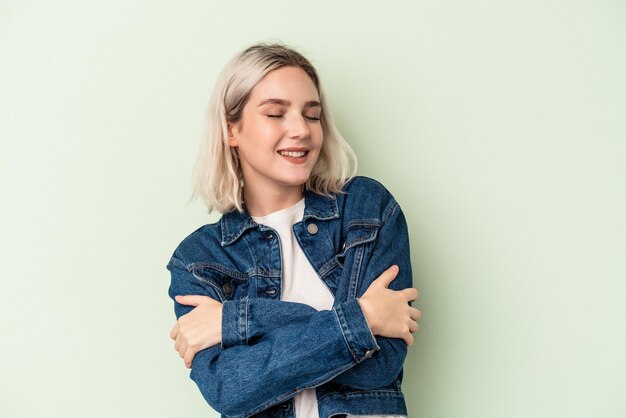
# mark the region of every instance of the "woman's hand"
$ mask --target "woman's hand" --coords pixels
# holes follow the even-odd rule
[[[196,353],[204,349],[221,343],[222,311],[222,303],[219,302],[207,296],[195,295],[180,296],[175,297],[176,301],[183,305],[196,306],[192,311],[180,317],[170,332],[170,336],[175,342],[175,350],[179,352],[180,357],[184,359],[185,367],[190,368]]]
[[[373,334],[390,338],[402,338],[408,346],[412,345],[414,340],[412,333],[419,331],[419,326],[416,321],[421,317],[421,312],[413,307],[409,306],[408,302],[418,299],[418,291],[414,288],[409,288],[398,291],[386,288],[396,277],[399,270],[395,265],[381,274],[377,279],[372,282],[362,297],[358,298],[359,302]]]

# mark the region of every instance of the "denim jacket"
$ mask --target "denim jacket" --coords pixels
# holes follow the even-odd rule
[[[182,241],[174,252],[167,266],[171,274],[170,296],[193,294],[207,295],[223,303],[222,343],[198,352],[193,360],[190,374],[208,403],[224,417],[294,417],[293,397],[304,389],[316,387],[320,418],[349,414],[407,415],[406,407],[401,388],[404,361],[407,351],[406,343],[401,339],[373,336],[357,299],[382,272],[395,263],[400,271],[388,288],[396,290],[413,287],[407,226],[403,213],[392,195],[379,183],[366,177],[355,177],[344,185],[342,192],[329,197],[306,191],[303,220],[293,225],[295,235],[307,258],[334,296],[333,310],[318,311],[305,304],[281,301],[281,251],[277,233],[267,226],[256,224],[245,210],[225,213],[218,222],[201,227]],[[194,308],[174,302],[177,319]]]

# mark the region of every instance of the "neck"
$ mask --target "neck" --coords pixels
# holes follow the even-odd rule
[[[270,185],[265,185],[261,187],[257,184],[250,184],[246,183],[243,191],[246,208],[250,216],[265,216],[273,212],[292,206],[302,199],[304,195],[304,189],[303,185],[287,186],[278,187]]]

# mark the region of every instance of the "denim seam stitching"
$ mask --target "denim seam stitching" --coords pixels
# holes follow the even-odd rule
[[[371,233],[367,237],[359,238],[347,244],[346,247],[342,253],[343,254],[345,254],[347,250],[348,250],[358,245],[374,241],[376,239],[378,231],[378,227],[373,229]]]
[[[337,255],[334,256],[334,257],[330,259],[327,263],[322,266],[319,271],[319,277],[323,277],[330,271],[340,264],[336,259]]]
[[[341,320],[339,317],[339,313],[337,309],[339,307],[337,307],[333,309],[335,312],[335,316],[338,322],[339,327],[345,342],[347,346],[350,353],[357,363],[358,363],[358,359],[353,351],[345,333],[344,334],[343,325]]]
[[[363,313],[363,316],[365,320],[367,327],[370,332],[372,340],[373,341],[375,346],[376,346],[375,351],[379,351],[380,350],[380,346],[379,346],[375,336],[373,333],[366,316],[365,315],[362,309],[360,302],[359,303],[357,298],[357,301],[359,305],[359,307]]]
[[[405,398],[400,390],[378,390],[374,389],[372,390],[364,390],[345,392],[341,392],[341,396],[350,395],[366,395],[370,396],[383,395],[392,395],[391,397]],[[325,398],[332,396],[337,396],[337,393],[328,393],[319,397],[319,402]]]
[[[359,280],[361,270],[363,257],[364,247],[358,247],[362,251],[358,251],[355,255],[356,271],[351,278],[351,286],[353,290],[352,298],[356,299],[358,292],[358,278]]]
[[[246,299],[245,302],[245,325],[244,323],[245,331],[245,335],[244,337],[245,341],[245,345],[248,345],[248,337],[249,333],[248,328],[248,299]]]
[[[348,229],[359,226],[372,227],[380,226],[382,222],[381,220],[375,219],[358,218],[353,220],[348,223]]]
[[[189,270],[185,264],[181,261],[174,257],[173,256],[170,260],[170,261],[174,266],[185,269],[189,271]]]
[[[383,220],[382,218],[383,225],[387,221],[399,206],[399,205],[393,198],[385,210],[383,214]]]
[[[232,270],[218,263],[206,262],[199,262],[193,263],[185,267],[190,270],[206,268],[225,274],[230,277],[239,280],[248,280],[249,276],[248,274]]]

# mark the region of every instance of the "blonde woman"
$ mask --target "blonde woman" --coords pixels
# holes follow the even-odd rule
[[[206,401],[224,417],[395,417],[407,415],[401,384],[403,363],[422,313],[410,305],[418,296],[413,287],[406,220],[396,200],[380,183],[365,177],[353,177],[357,159],[333,124],[316,70],[302,54],[282,45],[257,44],[236,55],[220,74],[210,102],[208,128],[195,170],[194,196],[202,196],[210,210],[216,209],[223,214],[218,222],[201,227],[179,243],[167,266],[171,273],[170,297],[174,299],[177,321],[169,334]]]

